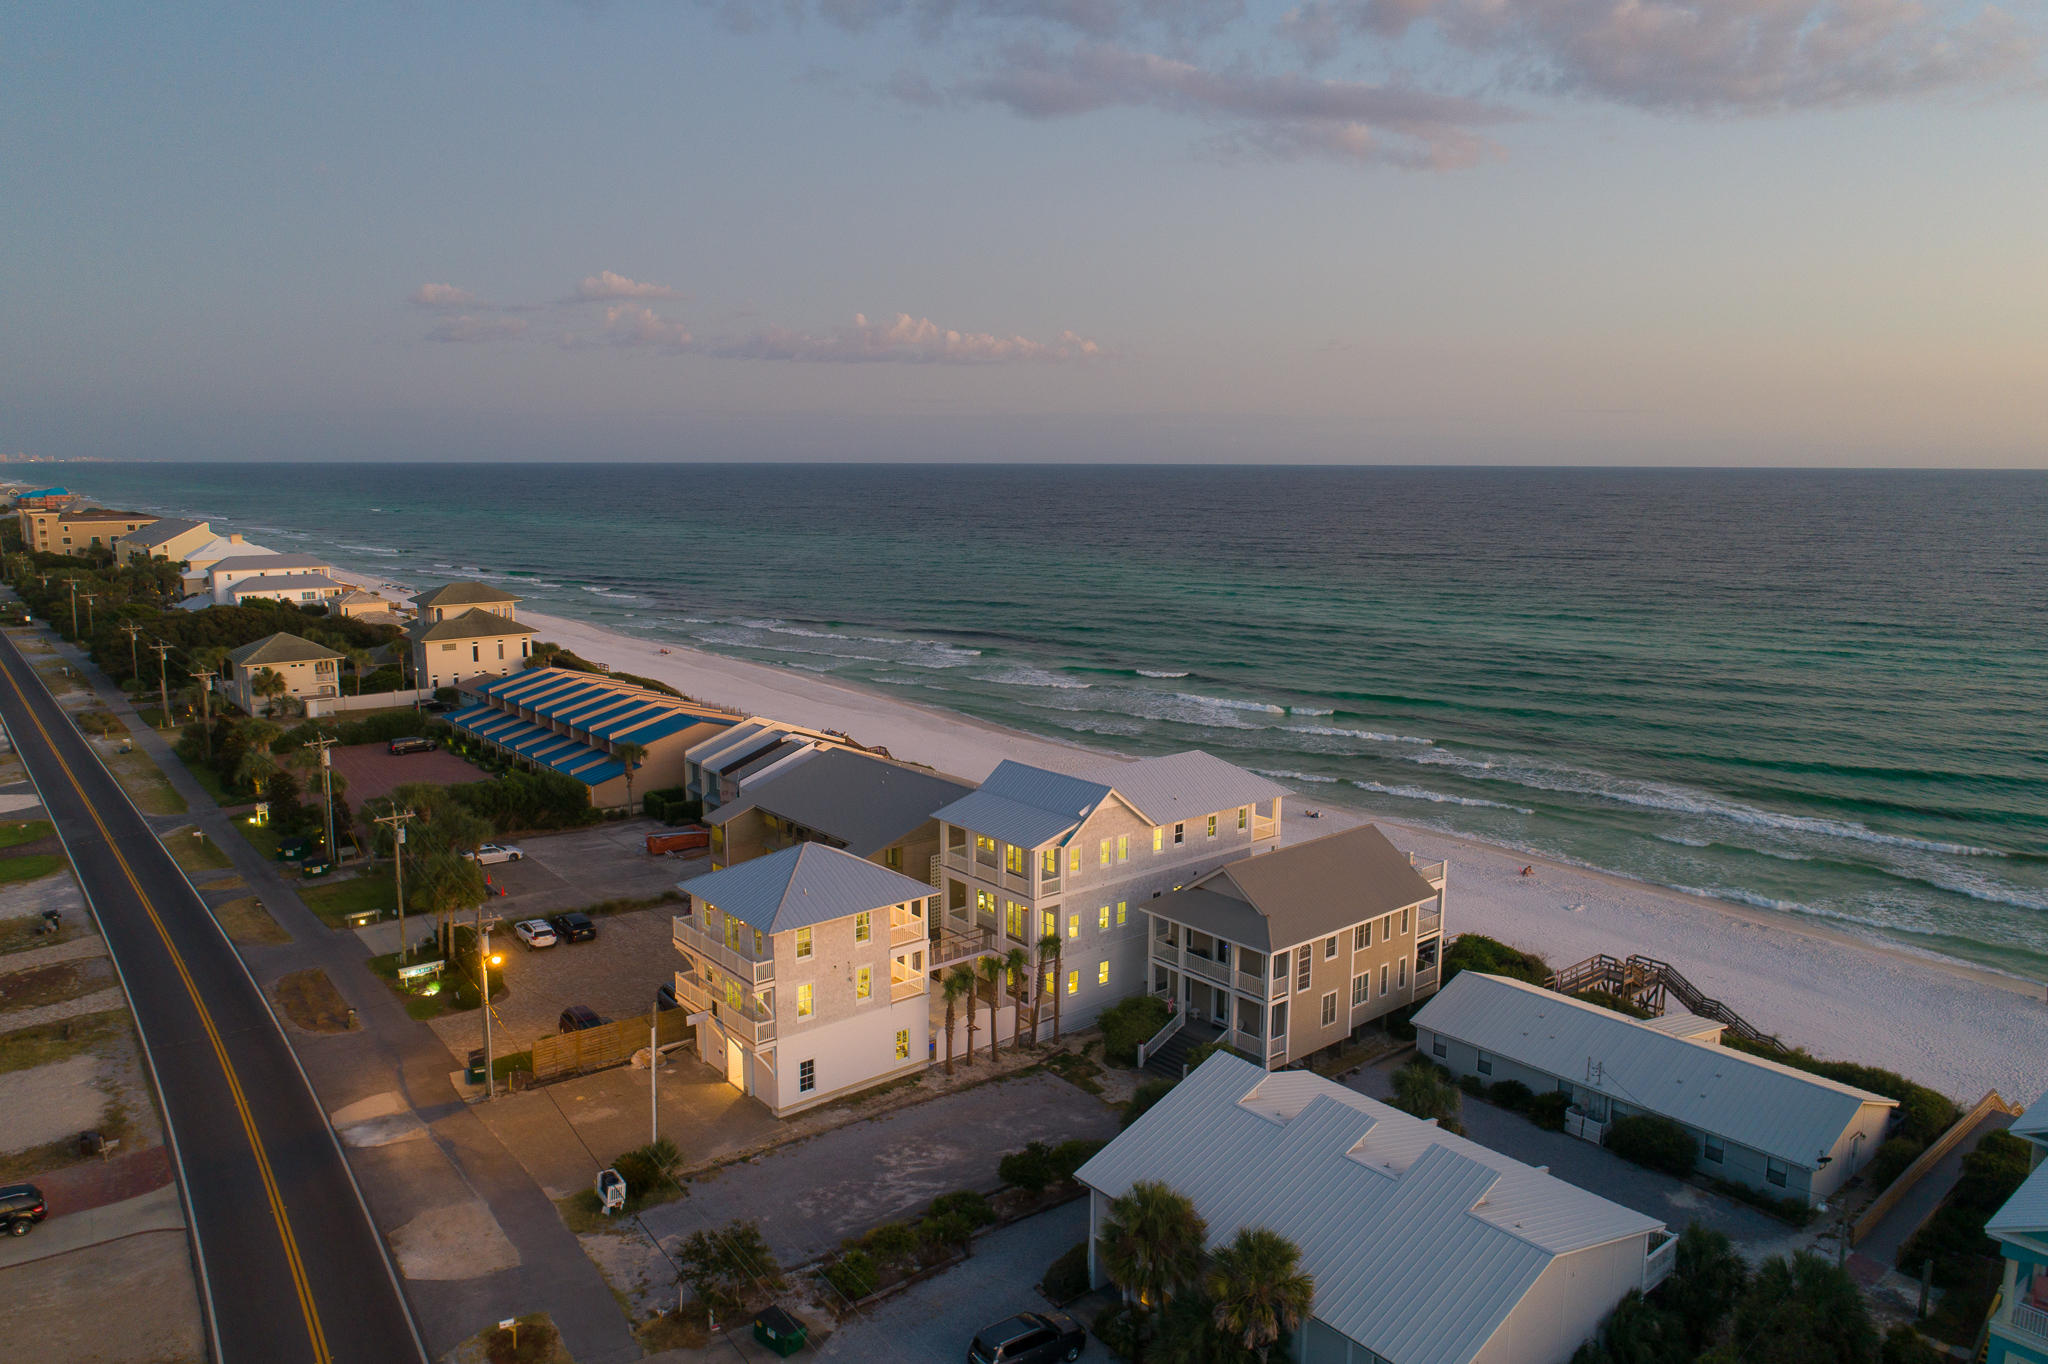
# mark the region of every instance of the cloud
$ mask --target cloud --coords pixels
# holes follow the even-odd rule
[[[576,301],[603,301],[621,299],[671,299],[678,296],[677,291],[667,286],[633,280],[606,269],[596,275],[584,278],[577,286],[575,297]]]
[[[899,313],[888,323],[873,322],[857,313],[851,325],[819,333],[772,327],[741,337],[714,342],[710,353],[726,358],[845,363],[991,364],[1021,362],[1067,362],[1097,358],[1107,354],[1101,346],[1068,330],[1049,343],[1018,336],[1003,337],[988,333],[965,333],[941,327],[930,320]]]
[[[691,349],[695,339],[684,325],[665,318],[646,307],[627,304],[614,304],[606,309],[604,329],[599,339],[605,343],[618,346],[651,347],[679,351]]]
[[[454,309],[477,306],[478,300],[471,292],[449,284],[439,283],[424,283],[408,297],[408,302],[419,307],[438,309]]]
[[[1442,169],[1468,166],[1498,151],[1475,127],[1514,120],[1513,111],[1479,101],[1392,85],[1326,80],[1299,73],[1265,74],[1247,70],[1213,71],[1186,61],[1104,45],[1084,45],[1062,52],[1020,43],[1004,51],[985,73],[961,85],[958,94],[1002,105],[1029,119],[1073,116],[1112,107],[1152,107],[1211,119],[1235,119],[1239,125],[1210,142],[1212,149],[1229,153],[1254,153],[1286,159],[1309,155]]]
[[[529,324],[523,319],[479,316],[464,314],[445,319],[427,333],[427,339],[442,342],[476,343],[520,339],[525,333]]]
[[[1243,0],[814,0],[699,0],[734,32],[752,32],[769,27],[784,18],[796,24],[813,15],[852,34],[865,34],[890,23],[905,23],[922,39],[933,42],[962,29],[1016,27],[1064,31],[1102,41],[1152,30],[1185,41],[1216,33],[1244,15]]]

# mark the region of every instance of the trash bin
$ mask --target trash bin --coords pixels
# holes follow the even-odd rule
[[[778,1306],[770,1306],[758,1314],[752,1323],[754,1339],[782,1357],[788,1357],[804,1346],[807,1340],[807,1327]]]
[[[470,1050],[465,1076],[467,1083],[478,1085],[484,1084],[486,1077],[485,1053],[481,1048]]]

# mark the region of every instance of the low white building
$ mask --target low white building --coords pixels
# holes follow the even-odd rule
[[[1293,1241],[1315,1286],[1311,1316],[1293,1336],[1292,1358],[1304,1364],[1563,1364],[1629,1290],[1653,1288],[1670,1270],[1676,1244],[1663,1224],[1307,1071],[1266,1071],[1228,1053],[1215,1054],[1077,1173],[1090,1192],[1090,1273],[1097,1287],[1106,1283],[1098,1242],[1111,1203],[1140,1181],[1158,1181],[1191,1199],[1205,1220],[1212,1253],[1247,1228],[1267,1228]]]
[[[234,582],[228,589],[230,603],[238,605],[257,600],[277,601],[299,606],[324,606],[330,608],[350,591],[348,586],[322,573],[288,573],[276,575],[264,574]]]
[[[1818,1205],[1874,1156],[1898,1105],[1895,1100],[1722,1045],[1720,1024],[1681,1013],[1644,1021],[1520,981],[1463,970],[1414,1016],[1418,1052],[1460,1076],[1471,1075],[1488,1084],[1513,1079],[1538,1092],[1561,1090],[1572,1095],[1572,1131],[1598,1142],[1616,1117],[1653,1113],[1677,1122],[1693,1136],[1698,1148],[1697,1171],[1772,1195]]]
[[[319,556],[303,554],[280,554],[265,552],[239,554],[216,561],[207,572],[208,587],[215,605],[233,604],[233,585],[255,578],[294,575],[331,575],[334,566]]]

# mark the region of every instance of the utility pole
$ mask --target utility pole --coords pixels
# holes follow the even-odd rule
[[[162,728],[168,729],[170,720],[168,704],[167,675],[167,655],[171,647],[167,644],[160,641],[152,645],[152,649],[158,654],[160,666],[160,699]]]
[[[650,1037],[649,1060],[650,1082],[650,1145],[658,1140],[658,1089],[657,1085],[658,1063],[658,1020],[660,1009],[660,1002],[658,993],[650,1011]]]
[[[489,943],[489,928],[485,925],[483,907],[480,903],[477,912],[479,950],[479,973],[483,1035],[484,1067],[486,1073],[487,1099],[495,1099],[491,1028],[491,1006],[489,998],[489,974],[491,962]]]
[[[77,602],[78,595],[77,588],[78,580],[75,576],[64,580],[71,588],[71,611],[73,618],[73,637],[75,641],[79,634]]]
[[[391,825],[393,832],[393,855],[401,963],[406,962],[408,949],[404,927],[405,907],[402,870],[403,854],[406,841],[406,822],[418,816],[413,810],[398,811],[394,810],[392,814],[374,819],[376,824]]]
[[[201,675],[202,725],[205,743],[206,761],[211,764],[213,755],[211,739],[210,698],[215,678],[212,674]]]
[[[140,625],[131,622],[121,627],[129,636],[131,644],[131,675],[139,679],[139,666],[137,650],[137,638],[141,630]]]
[[[87,605],[87,632],[92,633],[94,629],[93,607],[97,594],[91,593],[85,593],[84,598]]]
[[[331,772],[329,749],[337,740],[331,737],[309,741],[308,746],[319,750],[319,763],[323,784],[323,796],[325,811],[325,829],[328,860],[332,863],[338,861],[338,846],[336,841],[333,812]]]

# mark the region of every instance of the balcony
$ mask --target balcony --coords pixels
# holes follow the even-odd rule
[[[774,964],[772,958],[758,961],[730,949],[723,940],[704,931],[695,915],[672,917],[672,936],[675,944],[715,963],[735,979],[758,988],[774,980]]]
[[[940,936],[932,942],[928,958],[930,966],[938,967],[995,951],[993,930],[987,927],[960,929],[949,924],[943,927]]]
[[[1254,817],[1251,822],[1252,841],[1257,842],[1269,841],[1277,837],[1278,825],[1277,820]]]
[[[927,922],[922,916],[903,915],[900,919],[892,915],[889,940],[892,947],[914,945],[924,940],[927,936]]]
[[[1411,854],[1411,864],[1419,875],[1434,886],[1442,888],[1446,875],[1447,862],[1442,860],[1432,863],[1415,863]]]
[[[1270,993],[1269,982],[1261,975],[1237,971],[1234,975],[1235,989],[1256,998],[1266,998]]]
[[[1442,926],[1442,913],[1439,909],[1430,908],[1419,912],[1416,935],[1420,938],[1440,933]]]
[[[708,1011],[711,1006],[711,996],[706,982],[693,971],[677,971],[675,975],[675,989],[678,1002],[686,1011],[694,1013]]]
[[[921,975],[900,981],[892,981],[890,997],[892,1003],[899,1003],[927,992],[925,978]]]
[[[1180,965],[1183,970],[1216,984],[1228,986],[1232,983],[1233,973],[1230,968],[1207,957],[1189,951],[1182,958]]]
[[[2044,1345],[2048,1345],[2048,1310],[2025,1303],[2014,1303],[2010,1310],[2010,1318],[2005,1324],[2014,1332],[2028,1336]]]
[[[751,1048],[756,1048],[773,1043],[776,1037],[776,1024],[773,1014],[756,1004],[744,1005],[736,1009],[723,1000],[713,1000],[712,1012],[719,1025],[734,1039]]]

